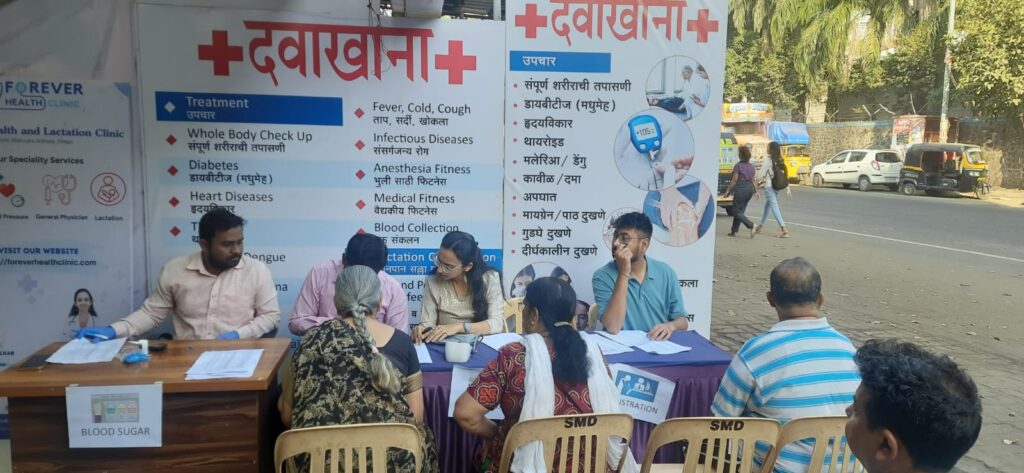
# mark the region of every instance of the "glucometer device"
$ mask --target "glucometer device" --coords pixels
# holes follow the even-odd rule
[[[636,150],[641,153],[647,154],[650,160],[655,187],[655,189],[661,189],[662,180],[654,168],[657,159],[656,154],[662,147],[663,135],[659,122],[651,115],[643,114],[631,118],[627,124],[629,130],[631,143]]]
[[[631,141],[634,147],[638,152],[645,153],[652,155],[662,148],[662,131],[659,123],[653,116],[644,114],[636,116],[629,120],[628,125]]]

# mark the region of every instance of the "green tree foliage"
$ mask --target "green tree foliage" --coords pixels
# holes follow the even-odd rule
[[[958,8],[956,25],[958,41],[953,42],[953,67],[958,99],[983,116],[1012,118],[1024,124],[1024,4],[1019,0],[965,0]]]
[[[847,83],[832,85],[837,92],[849,94],[872,94],[889,93],[887,104],[895,113],[938,113],[941,100],[942,62],[945,46],[944,37],[937,32],[945,30],[945,20],[946,10],[943,9],[922,20],[906,34],[894,37],[892,49],[877,63],[853,62]]]
[[[845,83],[849,73],[848,58],[854,53],[860,57],[865,69],[870,70],[877,68],[883,37],[888,30],[901,31],[908,22],[910,3],[897,0],[731,0],[732,19],[740,31],[750,30],[769,35],[771,47],[791,49],[791,63],[802,83],[815,95],[819,95],[833,85]],[[850,51],[852,34],[861,18],[866,19],[864,40],[859,44],[859,51]]]
[[[770,103],[780,109],[790,109],[797,107],[806,91],[793,67],[788,48],[770,48],[760,34],[748,30],[741,32],[730,27],[726,59],[725,102],[737,102],[746,99],[751,102]]]

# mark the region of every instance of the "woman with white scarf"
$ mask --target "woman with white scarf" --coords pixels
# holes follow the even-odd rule
[[[527,285],[523,311],[525,342],[505,345],[457,401],[454,418],[465,431],[486,439],[476,459],[476,471],[491,473],[497,472],[505,439],[510,429],[519,421],[552,416],[618,412],[619,398],[603,357],[596,344],[577,331],[573,315],[576,303],[576,294],[567,281],[546,276]],[[516,449],[511,468],[513,472],[545,473],[553,469],[545,463],[541,442],[533,442]],[[636,461],[619,439],[612,442],[607,459],[608,471],[615,471],[623,454],[627,455],[622,472],[637,471]],[[486,418],[484,414],[500,406],[506,418],[499,424]],[[563,465],[559,471],[574,471],[579,467]],[[583,458],[571,458],[572,462],[582,463]]]

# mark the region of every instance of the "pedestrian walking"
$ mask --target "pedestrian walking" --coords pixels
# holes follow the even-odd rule
[[[732,178],[724,196],[734,195],[733,206],[733,220],[729,236],[735,237],[741,224],[751,230],[751,235],[754,235],[754,224],[745,214],[746,208],[751,198],[755,196],[759,198],[760,194],[754,183],[756,168],[750,163],[751,153],[749,146],[739,147],[739,156],[740,162],[734,165],[732,172]]]
[[[770,160],[763,165],[757,180],[757,187],[763,189],[765,198],[764,209],[762,213],[760,223],[755,225],[751,234],[751,238],[760,233],[768,219],[769,211],[781,228],[776,236],[780,238],[788,238],[789,234],[784,221],[778,201],[778,193],[784,188],[788,196],[792,196],[788,184],[788,177],[785,171],[785,164],[781,155],[780,145],[773,140],[768,147]]]

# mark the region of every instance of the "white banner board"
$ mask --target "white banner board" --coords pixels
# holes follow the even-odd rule
[[[4,301],[0,324],[0,371],[49,343],[68,340],[82,327],[107,325],[132,310],[133,272],[142,266],[133,257],[133,197],[139,193],[132,181],[131,86],[107,81],[79,81],[63,78],[39,79],[0,77],[0,262],[0,301]],[[6,430],[6,401],[0,398],[0,438]]]
[[[506,78],[505,203],[505,264],[506,295],[515,295],[515,280],[562,274],[571,280],[581,301],[593,302],[591,278],[595,270],[611,260],[611,221],[620,214],[636,210],[649,216],[654,226],[653,241],[647,255],[670,264],[678,275],[691,328],[708,337],[710,332],[715,210],[728,2],[705,0],[661,0],[630,3],[591,1],[518,0],[508,2],[506,28],[508,70]],[[647,138],[653,147],[640,146]]]
[[[491,264],[501,267],[501,156],[504,49],[501,23],[380,19],[338,19],[294,13],[139,5],[137,10],[144,155],[146,165],[148,232],[152,282],[166,260],[196,250],[198,218],[213,205],[228,207],[248,221],[245,232],[246,253],[268,264],[277,286],[284,334],[291,308],[310,268],[329,259],[339,259],[349,238],[359,230],[384,237],[391,251],[386,271],[400,281],[408,292],[411,323],[416,323],[421,288],[443,234],[454,229],[473,233]]]

